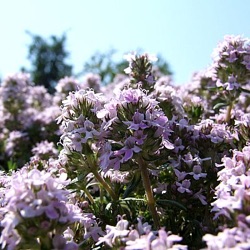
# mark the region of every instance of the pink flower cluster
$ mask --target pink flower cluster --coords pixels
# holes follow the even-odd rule
[[[248,40],[238,36],[227,36],[216,50],[212,65],[207,70],[195,73],[189,84],[175,87],[170,76],[165,76],[156,71],[151,63],[157,59],[146,53],[141,55],[131,54],[126,57],[130,65],[125,71],[128,75],[118,74],[110,85],[102,86],[100,75],[88,73],[81,82],[72,77],[66,77],[59,81],[54,95],[49,94],[45,88],[34,84],[28,75],[22,73],[7,77],[0,86],[0,114],[2,118],[0,122],[0,167],[5,170],[0,172],[0,223],[1,229],[0,242],[2,249],[97,249],[106,248],[123,250],[138,249],[249,249],[250,243],[249,191],[250,187],[250,114],[250,84],[250,49]],[[150,223],[142,223],[143,218]]]
[[[208,234],[203,237],[207,244],[210,250],[229,248],[248,249],[250,244],[250,231],[249,200],[250,192],[249,194],[250,180],[250,146],[245,146],[242,151],[234,150],[232,157],[223,157],[222,164],[218,165],[217,168],[222,168],[218,173],[219,186],[217,186],[215,191],[216,199],[212,204],[212,211],[215,214],[214,219],[218,219],[218,217],[225,216],[232,222],[229,223],[235,227],[229,228],[225,228],[215,236]]]
[[[129,223],[126,219],[120,218],[115,226],[106,225],[106,234],[100,238],[96,245],[99,245],[103,243],[111,247],[115,247],[117,245],[125,245],[122,249],[127,250],[145,250],[150,249],[155,250],[160,249],[183,250],[187,250],[187,246],[176,243],[183,239],[177,235],[172,234],[166,232],[163,228],[157,231],[152,231],[150,226],[147,222],[143,223],[139,217],[138,219],[138,223],[135,228],[129,227]]]
[[[70,193],[66,188],[70,181],[67,178],[67,174],[62,172],[58,178],[51,173],[44,170],[40,171],[37,169],[28,169],[31,167],[27,166],[12,174],[11,178],[6,177],[8,181],[1,184],[5,187],[2,197],[1,220],[2,231],[0,240],[2,247],[8,246],[8,249],[15,249],[29,246],[31,248],[40,246],[42,248],[48,247],[67,250],[72,249],[78,249],[78,245],[73,240],[74,234],[70,238],[62,238],[71,229],[69,228],[77,222],[86,227],[86,233],[88,232],[89,236],[85,235],[88,239],[91,235],[90,231],[96,223],[91,215],[84,214],[78,205],[71,202]],[[90,220],[92,225],[88,225]]]

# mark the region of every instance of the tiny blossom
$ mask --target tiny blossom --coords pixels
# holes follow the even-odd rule
[[[245,127],[249,127],[250,125],[250,114],[248,113],[244,114],[246,113],[243,114],[239,116],[241,117],[235,119],[235,125],[241,125],[241,124],[245,126]]]
[[[109,246],[111,247],[115,245],[116,245],[116,241],[128,235],[129,231],[128,228],[127,230],[129,224],[127,220],[122,219],[117,222],[116,226],[114,226],[106,225],[106,232],[108,232],[104,236],[99,238],[98,242],[95,244],[99,245],[103,243],[105,243]]]
[[[141,151],[142,149],[135,144],[136,143],[136,139],[133,137],[128,137],[124,143],[125,145],[122,149],[117,152],[117,153],[123,155],[124,153],[124,155],[121,161],[122,163],[127,161],[132,158],[134,153],[137,153]]]
[[[243,61],[242,64],[245,65],[248,70],[250,70],[250,55],[248,55],[250,54],[246,55],[243,57]]]
[[[213,66],[215,71],[214,79],[217,80],[216,87],[222,87],[228,91],[233,92],[235,95],[232,100],[232,95],[224,96],[224,99],[228,101],[234,101],[239,96],[241,91],[234,91],[239,89],[239,87],[247,85],[249,76],[249,65],[248,61],[249,57],[249,40],[244,38],[240,36],[234,36],[225,36],[224,39],[218,46],[214,52],[213,60],[214,60]]]
[[[138,223],[136,227],[138,232],[140,235],[149,233],[151,230],[152,226],[146,222],[142,223],[142,218],[137,218]]]
[[[189,174],[184,171],[179,171],[176,167],[174,170],[176,177],[177,175],[178,181],[181,181],[185,179],[185,177]]]
[[[208,204],[206,200],[206,197],[203,195],[202,194],[203,190],[201,188],[198,192],[193,195],[193,198],[198,199],[199,199],[202,204],[203,205],[207,205]]]
[[[157,183],[157,188],[156,186],[153,190],[155,194],[156,193],[159,194],[159,193],[163,194],[167,192],[167,188],[169,184],[165,183]]]
[[[78,106],[85,100],[87,100],[89,104],[92,104],[93,106],[94,107],[90,110],[95,113],[102,108],[103,95],[94,93],[94,91],[90,90],[85,90],[81,89],[77,91],[73,93],[74,92],[70,92],[66,99],[67,100],[63,100],[62,114],[62,118],[63,118],[65,113],[66,117],[68,116],[68,112],[70,109],[70,114],[75,114],[74,108],[76,110],[81,107]]]
[[[98,136],[100,135],[100,131],[99,133],[95,128],[94,130],[94,123],[90,122],[92,121],[86,120],[85,119],[83,126],[79,128],[74,130],[73,132],[75,132],[81,134],[82,138],[81,141],[82,143],[86,143],[88,139],[93,139],[93,138]]]
[[[217,88],[218,87],[222,87],[226,89],[227,90],[231,91],[235,89],[238,89],[240,86],[239,82],[238,84],[235,77],[233,76],[229,76],[228,79],[228,81],[224,83],[223,83],[218,79],[216,83]]]
[[[186,179],[184,180],[180,183],[181,182],[176,182],[177,187],[178,186],[177,190],[181,193],[186,193],[184,192],[191,193],[193,192],[189,189],[191,185],[191,184],[190,180]]]
[[[105,142],[101,147],[99,152],[100,152],[101,155],[100,155],[99,159],[100,163],[100,167],[104,170],[106,170],[108,168],[109,164],[109,160],[111,155],[112,155],[111,146],[109,142]]]
[[[142,145],[147,137],[147,136],[148,135],[144,134],[143,130],[139,130],[135,131],[133,135],[134,135],[135,141],[137,145]]]
[[[154,55],[153,54],[151,55],[147,53],[142,54],[137,56],[135,52],[133,52],[133,53],[125,55],[124,54],[124,59],[128,61],[129,63],[129,67],[124,70],[124,71],[126,74],[130,74],[134,69],[137,59],[138,60],[146,58],[147,61],[150,62],[154,62],[158,60],[158,58]]]
[[[195,160],[190,152],[186,154],[185,154],[183,158],[182,159],[190,168],[193,164],[193,163]]]
[[[91,238],[96,242],[100,239],[98,238],[104,235],[104,233],[101,228],[98,224],[96,220],[96,217],[91,213],[84,213],[83,216],[83,218],[81,218],[81,223],[84,227],[84,239],[88,239]]]
[[[74,242],[67,241],[62,235],[58,235],[58,234],[54,236],[53,239],[52,244],[53,242],[53,249],[56,250],[77,250],[79,249],[78,244],[77,244]]]
[[[69,135],[68,133],[68,138],[64,138],[64,140],[63,145],[67,145],[69,148],[73,149],[78,152],[81,152],[82,150],[82,146],[83,140],[81,134],[77,133],[70,133]]]
[[[1,85],[1,98],[6,109],[10,109],[12,110],[18,108],[24,108],[27,106],[26,97],[29,93],[29,86],[33,85],[30,79],[30,75],[25,73],[18,73],[16,74],[7,76],[4,80]]]
[[[173,113],[179,117],[183,117],[184,113],[183,105],[183,101],[181,97],[177,88],[173,86],[171,86],[169,77],[165,77],[162,77],[159,79],[158,80],[154,86],[154,92],[152,92],[152,95],[155,95],[157,100],[161,102],[165,102],[170,103],[173,107]]]
[[[183,150],[185,147],[186,146],[182,145],[182,139],[178,138],[176,138],[174,142],[174,146],[173,150],[175,153],[179,153],[178,152]]]
[[[199,180],[200,178],[204,178],[208,175],[206,173],[202,173],[202,169],[200,165],[194,165],[193,168],[193,172],[190,172],[189,175],[192,175],[195,180]]]
[[[48,93],[47,89],[43,86],[29,86],[29,94],[27,97],[26,101],[29,105],[37,110],[43,111],[42,110],[45,108],[51,106],[53,101],[53,97]]]
[[[148,124],[147,126],[147,121],[145,119],[144,114],[143,114],[139,112],[137,110],[133,116],[133,120],[132,122],[128,121],[129,122],[123,122],[127,125],[129,125],[128,129],[136,130],[148,128],[149,126]]]

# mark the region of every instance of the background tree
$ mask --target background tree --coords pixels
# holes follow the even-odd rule
[[[113,81],[114,77],[118,74],[124,74],[124,69],[128,67],[129,66],[127,61],[125,60],[116,61],[114,60],[114,56],[117,50],[111,49],[108,51],[103,53],[98,51],[93,54],[88,61],[84,64],[83,69],[84,70],[78,74],[80,75],[85,74],[90,72],[93,73],[99,74],[101,78],[103,84],[107,84]],[[167,62],[163,59],[161,55],[157,55],[158,61],[154,64],[156,69],[160,73],[164,75],[171,75],[172,73],[169,68],[169,66]],[[140,53],[142,49],[140,49],[138,53]]]
[[[54,93],[57,82],[66,76],[72,76],[72,66],[65,62],[69,56],[69,52],[65,50],[66,40],[66,35],[65,33],[60,37],[53,35],[46,39],[38,35],[35,35],[30,32],[26,32],[32,37],[32,41],[28,48],[28,58],[32,66],[30,70],[22,68],[22,71],[29,72],[31,75],[32,79],[36,85],[44,85],[50,93]],[[128,62],[125,60],[114,60],[116,50],[111,48],[108,52],[96,52],[84,63],[82,71],[76,75],[78,77],[87,73],[94,73],[99,75],[103,84],[105,85],[112,82],[114,78],[117,74],[124,74],[124,69],[128,67]],[[168,63],[159,55],[157,55],[158,59],[154,66],[158,72],[163,75],[172,75]],[[137,52],[141,54],[141,49]]]
[[[32,37],[32,43],[29,45],[28,58],[30,61],[32,66],[31,70],[21,69],[24,71],[28,71],[31,75],[32,79],[36,85],[43,85],[47,88],[50,93],[54,93],[56,83],[62,78],[66,76],[70,76],[72,73],[72,66],[66,63],[66,59],[67,59],[70,53],[65,50],[66,36],[65,32],[61,37],[57,37],[53,35],[47,40],[38,35],[35,35],[29,32],[26,32]]]

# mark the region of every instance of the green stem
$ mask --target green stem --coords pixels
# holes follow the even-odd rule
[[[88,198],[91,204],[94,204],[94,200],[92,196],[86,187],[84,187],[83,190],[86,195]]]
[[[118,198],[114,191],[113,190],[109,185],[102,177],[99,173],[97,164],[96,159],[93,152],[91,148],[88,144],[85,144],[85,148],[87,162],[89,166],[89,170],[93,173],[95,177],[107,192],[109,193],[113,200],[117,200]]]
[[[41,249],[46,250],[52,249],[51,248],[51,241],[49,236],[47,234],[44,238],[44,235],[43,237],[39,237]]]
[[[231,118],[231,113],[233,106],[233,102],[227,107],[226,120],[225,118],[226,123],[228,123],[229,125]]]
[[[96,169],[94,171],[92,168],[92,173],[93,173],[95,177],[104,188],[110,195],[111,196],[113,200],[117,200],[118,198],[114,191],[113,190],[109,185],[102,177]]]
[[[157,229],[160,227],[158,214],[157,213],[155,200],[153,194],[150,180],[149,175],[148,168],[147,170],[147,165],[143,159],[139,158],[139,160],[138,161],[141,172],[142,182],[143,180],[143,186],[144,186],[147,199],[147,203],[153,219],[156,230]]]

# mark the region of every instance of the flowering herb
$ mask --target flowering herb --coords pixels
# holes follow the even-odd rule
[[[0,86],[0,140],[0,208],[1,228],[0,243],[2,249],[96,249],[143,249],[249,249],[250,242],[249,195],[250,137],[249,80],[250,58],[249,41],[239,36],[226,36],[215,51],[212,64],[207,70],[195,73],[188,85],[176,86],[170,77],[157,73],[153,66],[156,57],[145,53],[141,55],[134,53],[125,56],[130,65],[125,71],[126,75],[120,75],[114,78],[113,83],[105,86],[101,85],[100,76],[90,73],[81,81],[72,77],[65,77],[58,82],[54,95],[49,94],[44,87],[33,85],[28,74],[21,73],[6,77]]]

